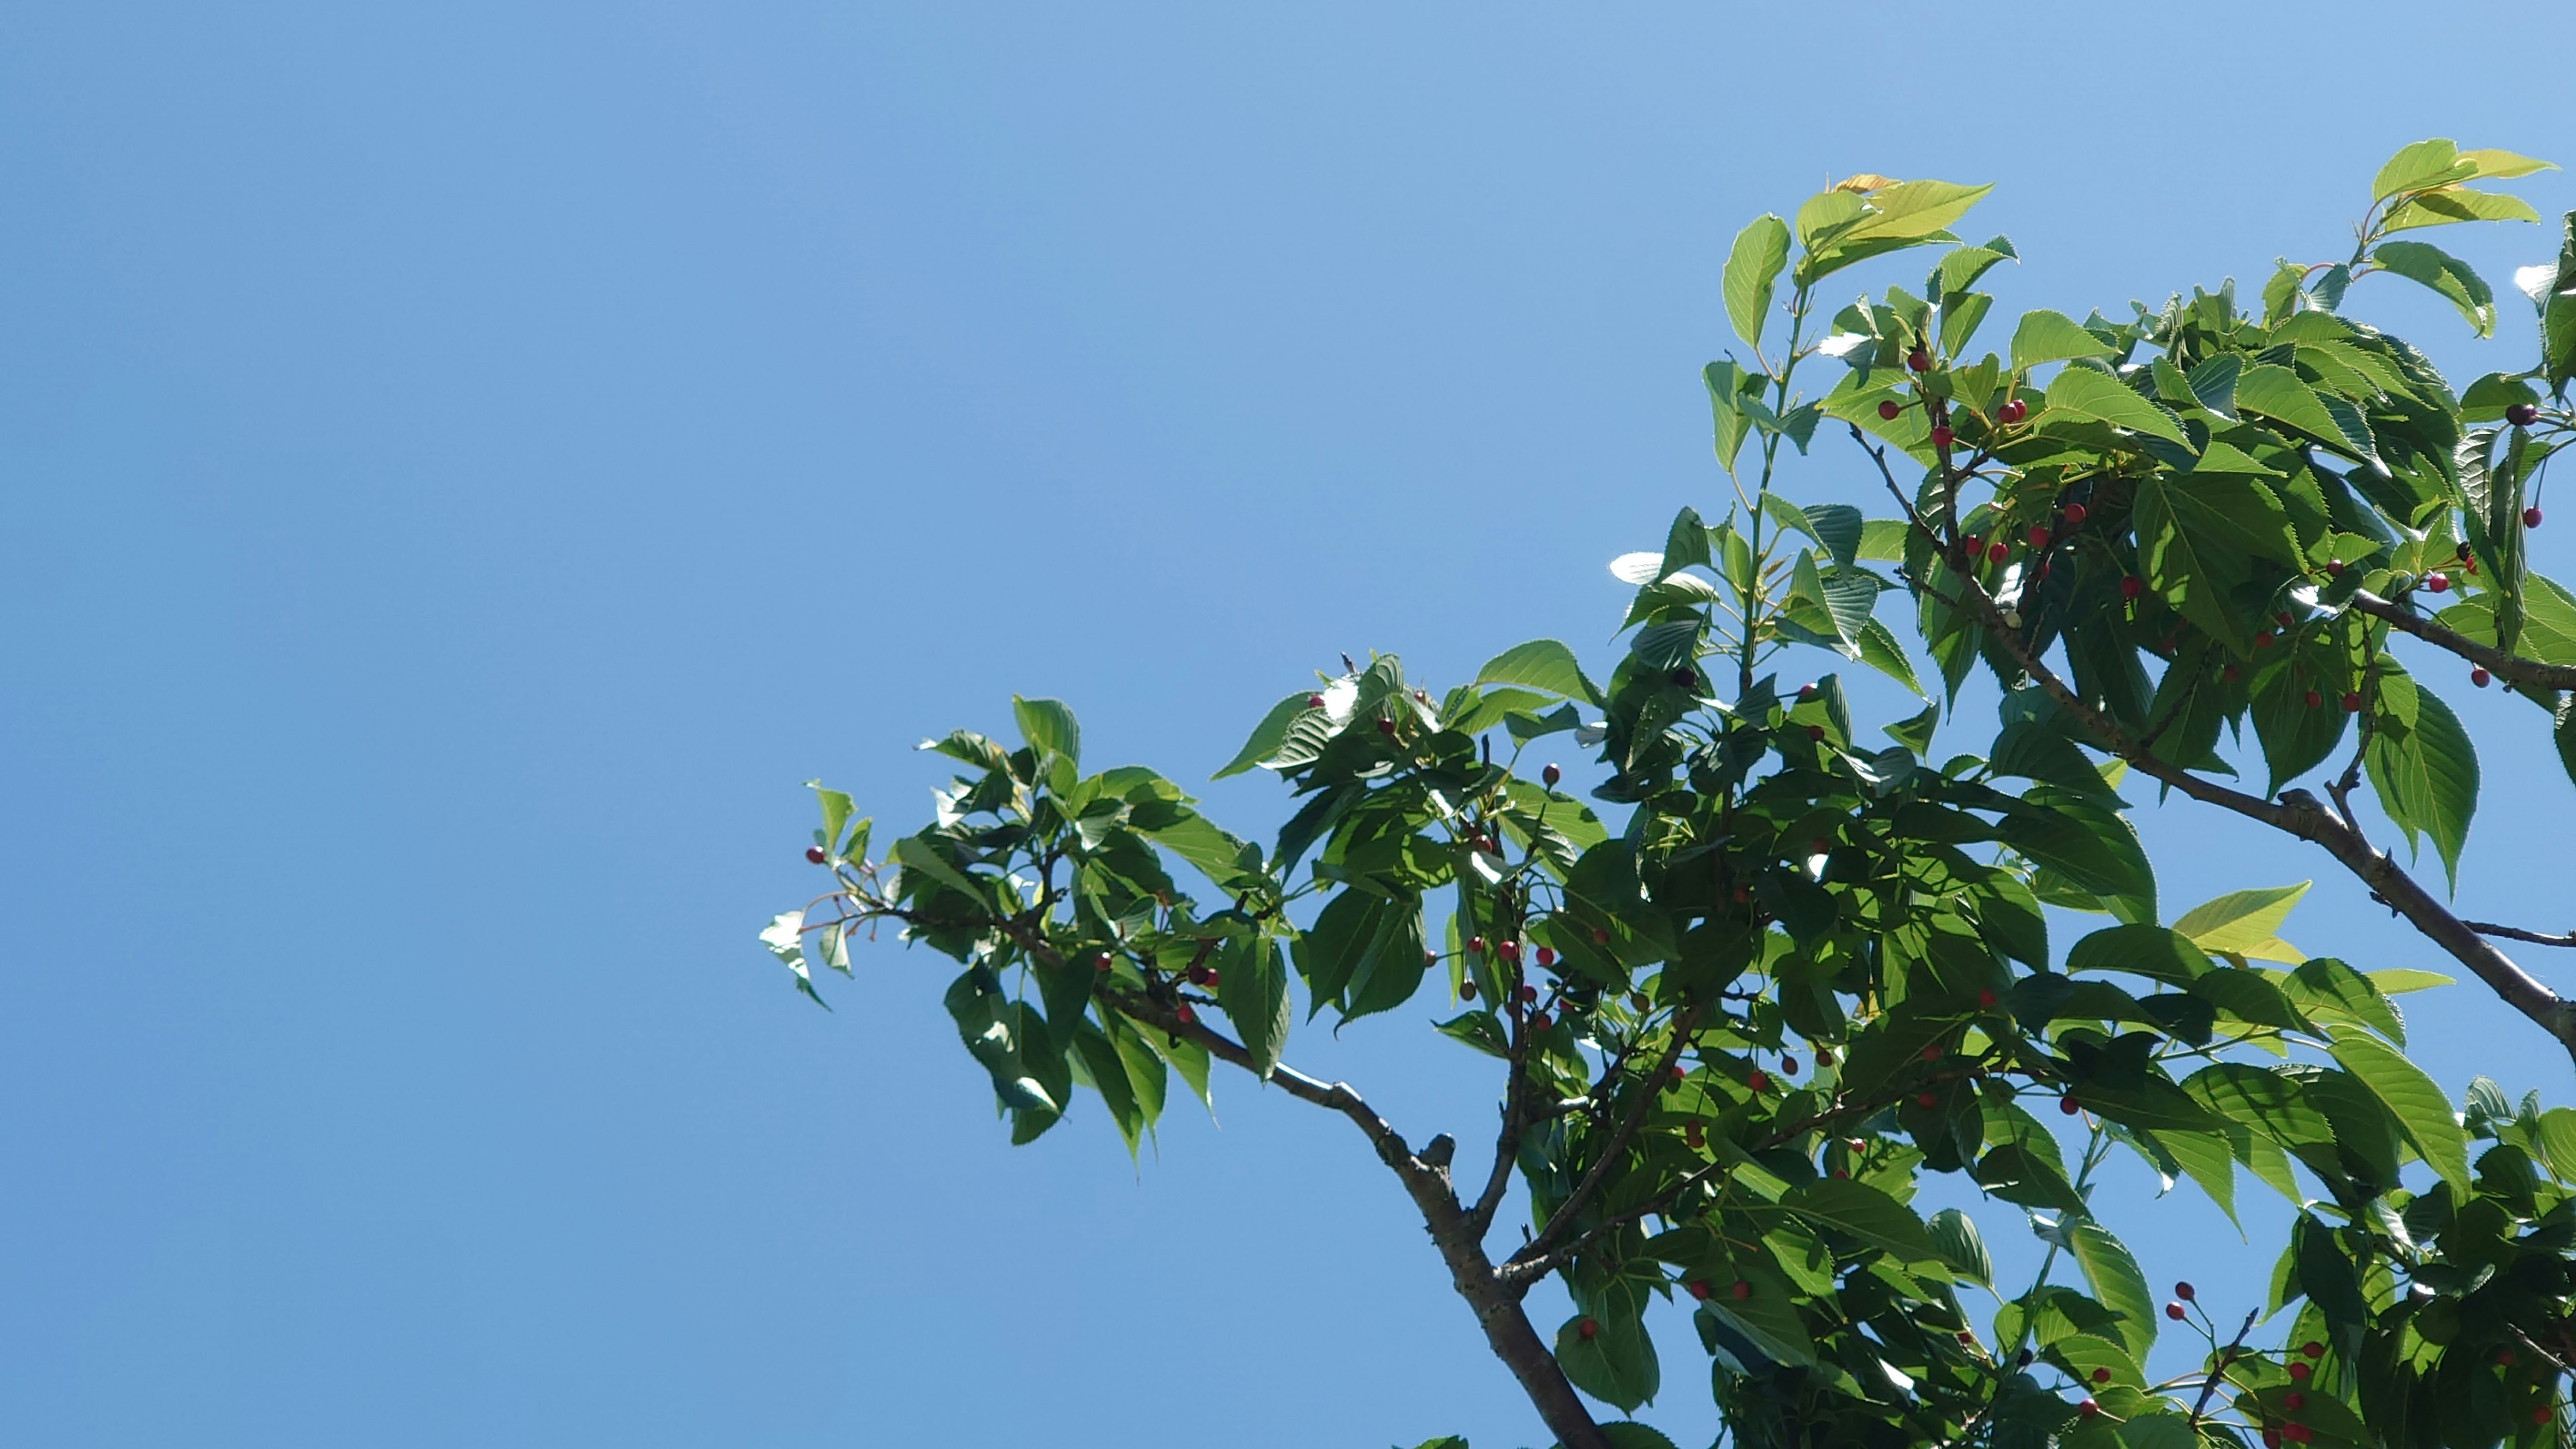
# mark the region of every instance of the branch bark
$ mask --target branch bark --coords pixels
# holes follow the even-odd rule
[[[1274,1068],[1268,1079],[1296,1098],[1344,1115],[1359,1128],[1410,1195],[1453,1277],[1453,1286],[1474,1313],[1493,1353],[1510,1370],[1563,1449],[1610,1449],[1607,1439],[1521,1306],[1526,1287],[1507,1280],[1486,1255],[1479,1232],[1459,1203],[1446,1168],[1423,1160],[1347,1083],[1327,1083],[1282,1064]],[[1132,995],[1108,997],[1109,1002],[1133,1020],[1196,1042],[1216,1058],[1252,1073],[1257,1069],[1241,1044],[1195,1020],[1185,1022],[1158,1001]]]
[[[1706,1009],[1704,1002],[1688,1006],[1673,1023],[1671,1039],[1660,1054],[1653,1070],[1639,1085],[1626,1113],[1582,1179],[1530,1242],[1512,1256],[1505,1264],[1507,1271],[1546,1257],[1594,1196],[1611,1170],[1623,1159],[1627,1147],[1662,1088],[1664,1080],[1691,1041],[1692,1033]]]
[[[2415,614],[2410,608],[2361,590],[2348,601],[2353,610],[2384,621],[2399,630],[2478,665],[2508,683],[2546,691],[2576,690],[2576,667],[2550,664],[2511,654]]]
[[[1956,573],[1959,598],[1947,602],[1966,607],[2034,682],[2091,734],[2098,745],[2143,774],[2204,803],[2217,805],[2322,847],[2384,902],[2473,973],[2505,1002],[2551,1035],[2576,1061],[2576,1006],[2525,971],[2429,893],[2358,829],[2305,790],[2283,791],[2277,802],[2222,786],[2156,757],[2115,720],[2090,706],[2037,656],[1972,574]],[[2357,596],[2355,607],[2435,643],[2431,631],[2532,672],[2559,669],[2500,654],[2366,593]],[[1855,438],[1875,461],[1889,490],[1902,498],[1882,448],[1873,446],[1854,428]],[[2539,672],[2530,679],[2535,687],[2556,687],[2543,682],[2549,675]],[[1917,580],[1917,587],[1932,589],[1931,580]],[[2379,608],[2364,608],[2357,600],[2368,599]]]

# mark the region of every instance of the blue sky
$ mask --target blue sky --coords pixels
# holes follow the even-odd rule
[[[939,1007],[939,963],[880,947],[823,1014],[798,1001],[751,933],[811,891],[804,778],[823,774],[888,823],[919,818],[939,771],[909,745],[956,724],[1003,730],[1012,690],[1073,702],[1091,755],[1204,777],[1272,700],[1344,651],[1391,650],[1440,683],[1523,638],[1556,634],[1606,664],[1623,591],[1602,565],[1718,495],[1697,368],[1726,345],[1717,269],[1736,226],[1854,170],[1999,183],[1969,227],[2018,242],[2001,301],[2078,313],[2339,249],[2380,159],[2425,134],[2576,161],[2576,124],[2525,7],[1622,7],[559,7],[91,6],[13,13],[0,68],[0,644],[0,1440],[47,1445],[1380,1444],[1460,1431],[1495,1449],[1542,1437],[1348,1125],[1223,1081],[1220,1130],[1177,1110],[1140,1170],[1096,1111],[1014,1151]],[[2456,686],[2489,780],[2461,894],[2465,913],[2565,928],[2565,781],[2530,710]],[[1492,1083],[1403,1014],[1290,1055],[1359,1086],[1411,1135],[1484,1136]],[[2323,860],[2234,821],[2176,807],[2145,818],[2170,911],[2229,888],[2322,876]],[[2477,1070],[2566,1099],[2568,1064],[2504,1009],[2466,988],[2410,999],[2422,1060],[2454,1087]],[[2249,1301],[2270,1263],[2180,1192],[2162,1211],[2118,1213],[2153,1278],[2194,1275],[2215,1309]],[[2287,934],[2364,966],[2441,965],[2429,947],[2326,877]],[[2389,287],[2354,308],[2421,341],[2458,380],[2527,355],[2527,312],[2481,347],[2442,303]],[[1677,1315],[1659,1420],[1704,1441],[1714,1416]],[[2528,226],[2452,239],[2500,288],[2552,240]],[[1209,788],[1210,808],[1250,832],[1284,813],[1259,778]],[[1859,498],[1857,459],[1823,445],[1790,488]],[[2552,215],[2576,195],[2556,172],[2519,188]],[[2022,1251],[2001,1205],[1979,1213],[2001,1257]],[[2555,528],[2538,564],[2576,574]]]

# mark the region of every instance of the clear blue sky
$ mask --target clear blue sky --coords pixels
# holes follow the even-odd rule
[[[1488,1449],[1540,1439],[1386,1178],[1343,1123],[1224,1081],[1221,1131],[1181,1110],[1138,1171],[1094,1109],[1031,1149],[1011,1150],[938,1004],[940,963],[881,947],[827,1016],[797,999],[751,933],[810,892],[808,775],[908,824],[938,771],[908,746],[954,724],[1004,729],[1012,689],[1073,701],[1092,754],[1204,777],[1269,702],[1344,650],[1392,649],[1441,682],[1524,637],[1559,634],[1604,663],[1623,592],[1602,566],[1717,490],[1697,369],[1726,343],[1716,271],[1734,228],[1855,169],[2000,183],[1972,224],[2022,246],[2002,301],[2082,311],[2335,249],[2385,153],[2425,134],[2576,160],[2564,73],[2525,6],[1442,7],[498,6],[115,6],[16,7],[0,44],[0,1337],[0,1440],[31,1445],[1377,1445],[1463,1430]],[[2474,914],[2568,926],[2564,779],[2531,713],[2456,686],[2490,780],[2461,899]],[[1409,1013],[1291,1055],[1358,1084],[1409,1133],[1484,1138],[1491,1086],[1475,1057],[1428,1048]],[[2322,859],[2204,811],[2149,818],[2168,904],[2322,873]],[[2573,1097],[2567,1062],[2465,987],[2411,1003],[2428,1065]],[[2151,1277],[2193,1273],[2217,1306],[2245,1302],[2268,1263],[2182,1193],[2134,1236]],[[2442,963],[2328,878],[2288,934],[2371,967]],[[2391,289],[2356,306],[2423,340],[2458,379],[2525,357],[2526,313],[2480,349],[2445,306]],[[1660,1419],[1705,1441],[1705,1364],[1677,1330]],[[2552,242],[2530,227],[2455,239],[2499,286]],[[1259,778],[1208,792],[1240,829],[1266,830],[1282,803]],[[1854,458],[1825,446],[1794,488],[1858,497]],[[2576,575],[2575,500],[2535,542],[2543,568]],[[2563,172],[2521,188],[2551,215],[2576,201]],[[2001,1254],[2021,1233],[2001,1205],[1980,1214]]]

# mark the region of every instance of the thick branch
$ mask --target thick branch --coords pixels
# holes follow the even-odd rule
[[[2361,590],[2349,600],[2350,607],[2488,670],[2493,675],[2510,683],[2548,691],[2576,690],[2576,666],[2554,665],[2511,654],[2415,614],[2410,608]]]
[[[2017,630],[2007,627],[1996,604],[1973,579],[1960,578],[1961,593],[2002,646],[2054,701],[2084,726],[2100,746],[2144,774],[2205,803],[2215,804],[2320,846],[2370,887],[2375,895],[2470,970],[2509,1005],[2540,1026],[2576,1058],[2576,1007],[2526,972],[2441,903],[2353,827],[2304,790],[2283,791],[2277,803],[2222,786],[2158,758],[2131,739],[2117,722],[2089,705],[2051,671],[2030,649]]]
[[[1493,1352],[1514,1375],[1549,1429],[1565,1449],[1609,1449],[1608,1441],[1521,1307],[1522,1290],[1507,1282],[1492,1263],[1455,1196],[1446,1168],[1423,1160],[1347,1083],[1326,1083],[1282,1064],[1273,1068],[1268,1078],[1294,1097],[1342,1114],[1356,1124],[1403,1184],[1452,1273],[1454,1287],[1475,1314]],[[1250,1072],[1258,1072],[1251,1055],[1239,1043],[1193,1019],[1186,1022],[1160,1002],[1130,993],[1104,998],[1129,1018],[1198,1043],[1212,1056]]]

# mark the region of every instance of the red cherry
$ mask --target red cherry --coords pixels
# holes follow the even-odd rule
[[[2510,1347],[2499,1349],[2494,1360],[2500,1366],[2510,1367],[2515,1361],[2515,1355]]]
[[[2446,575],[2437,571],[2428,575],[2425,580],[2425,585],[2428,590],[2434,593],[2446,592],[2450,586],[2450,582]]]
[[[2009,550],[2006,544],[2000,541],[1996,541],[1990,545],[1987,551],[1987,558],[1994,563],[2003,563],[2009,555]]]
[[[2027,531],[2026,536],[2029,543],[2034,549],[2046,547],[2051,542],[2052,532],[2046,525],[2033,525]]]
[[[2309,1427],[2299,1423],[2289,1423],[2283,1427],[2283,1436],[2291,1443],[2308,1443],[2312,1435]]]
[[[2305,1357],[2311,1360],[2320,1359],[2325,1351],[2323,1343],[2313,1340],[2304,1342],[2299,1351]]]
[[[1195,1013],[1192,1007],[1186,1001],[1177,1007],[1175,1013],[1176,1019],[1184,1026],[1193,1024],[1195,1020]]]
[[[1989,989],[1982,989],[1978,992],[1977,1001],[1981,1009],[1991,1009],[1996,1005],[1998,998],[1995,992]]]
[[[2491,681],[2491,676],[2488,670],[2482,667],[2473,667],[2470,676],[2473,686],[2479,688],[2487,688]]]
[[[1694,1150],[1705,1146],[1705,1134],[1701,1123],[1693,1122],[1685,1125],[1684,1134],[1686,1144]]]
[[[2196,1290],[2191,1283],[2185,1281],[2176,1283],[2173,1296],[2185,1302],[2191,1302],[2196,1300]]]
[[[1901,415],[1903,408],[1893,400],[1883,400],[1877,407],[1878,415],[1884,420],[1892,421]]]
[[[2361,707],[2361,696],[2356,692],[2346,692],[2341,697],[2341,705],[2345,712],[2358,712]]]
[[[1313,708],[1322,708],[1326,702],[1324,696],[1320,694],[1310,694],[1307,701],[1308,707]]]
[[[1694,1300],[1706,1300],[1710,1295],[1712,1290],[1705,1281],[1693,1279],[1688,1281],[1685,1285],[1687,1291]]]
[[[1519,996],[1525,1002],[1534,1002],[1538,996],[1538,990],[1533,986],[1525,984],[1519,988]]]
[[[1730,894],[1734,903],[1741,905],[1749,902],[1750,896],[1749,890],[1746,886],[1740,884],[1733,886]]]
[[[2028,411],[2026,403],[2016,398],[2005,401],[1998,409],[1997,415],[2000,421],[2007,425],[2016,424],[2023,420]]]
[[[1541,946],[1536,953],[1536,960],[1538,965],[1543,968],[1552,967],[1556,959],[1556,954],[1552,948]]]
[[[2312,710],[2321,707],[2323,697],[2319,691],[2312,689],[2304,692],[2303,697],[2304,707]]]
[[[2080,1107],[2076,1099],[2070,1095],[2060,1097],[2059,1108],[2064,1115],[2074,1115],[2080,1111]]]
[[[1836,1179],[1848,1179],[1850,1175],[1846,1169],[1836,1168],[1831,1172],[1830,1176]]]
[[[2256,648],[2270,648],[2273,642],[2273,634],[2267,630],[2258,630],[2253,637],[2253,643]]]
[[[2164,1309],[2165,1314],[2170,1320],[2180,1321],[2186,1318],[2188,1311],[2181,1302],[2169,1302]]]
[[[1917,373],[1928,371],[1932,362],[1924,350],[1917,348],[1907,355],[1906,364],[1909,369]]]
[[[2222,680],[2226,682],[2234,682],[2240,678],[2241,672],[2238,666],[2231,663],[2222,668]]]
[[[1192,984],[1204,987],[1213,981],[1214,973],[1208,968],[1202,965],[1189,967],[1184,974]]]
[[[1592,933],[1592,938],[1595,944],[1608,944],[1610,937],[1609,932],[1604,928],[1596,927]]]
[[[2296,1391],[2292,1391],[2285,1394],[2283,1398],[2283,1405],[2285,1409],[2294,1411],[2303,1407],[2305,1400],[2304,1394]]]
[[[1459,995],[1462,1000],[1473,1000],[1477,993],[1477,987],[1473,977],[1462,978],[1459,988]]]
[[[2505,411],[2505,420],[2512,426],[2519,428],[2528,427],[2538,419],[2538,409],[2535,403],[2520,402],[2509,405]]]
[[[1558,765],[1551,763],[1544,766],[1541,772],[1542,783],[1548,787],[1553,787],[1562,779],[1562,773]]]
[[[2303,1382],[2312,1375],[2312,1367],[2306,1362],[2295,1361],[2288,1365],[2288,1373],[2295,1380]]]
[[[808,862],[814,864],[824,864],[828,858],[827,853],[819,846],[809,846],[804,850],[804,855]]]
[[[1780,1067],[1784,1075],[1795,1075],[1800,1069],[1798,1059],[1793,1056],[1784,1055],[1780,1062]]]
[[[1730,1292],[1732,1297],[1739,1301],[1749,1300],[1753,1296],[1754,1290],[1753,1285],[1747,1280],[1738,1279],[1731,1285]]]
[[[2084,504],[2077,502],[2070,502],[2064,506],[2062,513],[2069,526],[2080,526],[2089,514]]]
[[[1588,1316],[1580,1320],[1577,1326],[1578,1335],[1581,1339],[1589,1340],[1595,1337],[1599,1331],[1599,1325],[1596,1319]]]
[[[1107,973],[1112,969],[1113,959],[1109,953],[1102,953],[1095,958],[1095,970],[1100,973]]]
[[[2472,558],[2472,548],[2468,542],[2462,541],[2457,546],[2455,555],[2460,561],[2467,562]]]
[[[1836,1059],[1832,1049],[1819,1047],[1815,1054],[1817,1063],[1820,1068],[1829,1068],[1833,1066]]]
[[[1382,719],[1377,722],[1377,729],[1382,735],[1393,737],[1397,732],[1397,723],[1392,719]]]
[[[2546,1405],[2540,1405],[2534,1407],[2530,1415],[2531,1422],[2535,1424],[2545,1424],[2549,1422],[2551,1415],[2551,1409]]]
[[[2134,576],[2122,577],[2119,588],[2123,600],[2135,600],[2143,593],[2145,585],[2143,579]]]
[[[2522,516],[2526,529],[2535,529],[2540,526],[2543,518],[2542,510],[2537,505],[2525,508]]]
[[[1941,1057],[1943,1049],[1938,1043],[1931,1043],[1924,1046],[1920,1053],[1921,1059],[1927,1063],[1937,1061]]]
[[[1475,936],[1470,938],[1467,944],[1467,950],[1472,954],[1482,954],[1485,948],[1484,939],[1480,936]]]
[[[1976,1336],[1972,1330],[1963,1330],[1956,1334],[1957,1341],[1964,1346],[1974,1346],[1977,1341]]]
[[[1505,962],[1517,962],[1520,950],[1518,941],[1506,939],[1497,944],[1497,954]]]
[[[1757,1069],[1748,1074],[1747,1084],[1755,1093],[1768,1092],[1772,1081],[1766,1072]]]
[[[1930,429],[1930,441],[1936,450],[1946,451],[1951,448],[1955,440],[1955,435],[1950,427],[1943,423]]]
[[[2091,1371],[2091,1381],[2096,1384],[2106,1384],[2112,1379],[2112,1372],[2106,1367],[2098,1367]]]
[[[1548,1029],[1551,1024],[1551,1019],[1545,1011],[1532,1013],[1529,1019],[1529,1029],[1534,1032],[1544,1031]]]
[[[2097,1416],[2100,1412],[2100,1407],[2094,1399],[2088,1397],[2079,1404],[2078,1409],[2080,1416],[2088,1419]]]
[[[1812,683],[1801,684],[1797,692],[1797,697],[1800,703],[1811,702],[1817,697],[1817,687]]]
[[[2266,1426],[2261,1433],[2261,1442],[2269,1449],[2278,1449],[2284,1440],[2279,1429]]]
[[[1809,725],[1806,730],[1807,738],[1812,742],[1821,742],[1825,737],[1826,731],[1822,725]]]
[[[1641,1014],[1646,1013],[1650,1007],[1649,999],[1643,991],[1632,993],[1629,998],[1629,1002],[1633,1010]]]
[[[1918,1092],[1916,1099],[1918,1106],[1928,1110],[1937,1106],[1937,1098],[1933,1092],[1927,1090]]]
[[[1677,1084],[1683,1083],[1687,1078],[1687,1070],[1677,1063],[1670,1070],[1670,1079],[1672,1083]]]
[[[1674,687],[1691,688],[1696,686],[1698,679],[1696,671],[1686,666],[1672,671],[1670,678]]]
[[[1970,534],[1963,537],[1961,545],[1965,553],[1972,557],[1981,552],[1983,548],[1983,541],[1978,535]]]

